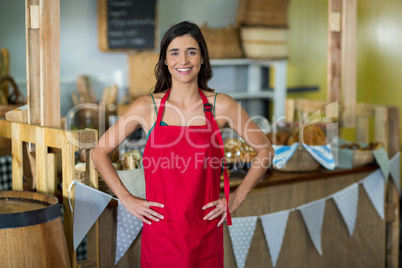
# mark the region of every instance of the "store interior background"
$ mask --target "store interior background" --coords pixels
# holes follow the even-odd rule
[[[398,0],[358,0],[357,47],[357,101],[362,102],[397,106],[402,109],[402,15],[402,2]],[[70,93],[76,90],[75,82],[78,75],[90,75],[96,95],[100,98],[103,88],[118,81],[119,86],[126,90],[128,86],[128,58],[126,53],[103,53],[98,48],[97,13],[97,0],[61,0],[60,31],[61,112],[64,117],[72,107]],[[288,13],[289,29],[289,50],[287,87],[318,87],[317,91],[287,94],[289,98],[299,97],[320,100],[326,100],[327,54],[327,25],[328,1],[320,0],[290,0]],[[157,5],[158,13],[158,25],[160,38],[169,27],[180,21],[189,20],[198,24],[208,23],[208,27],[224,27],[235,23],[239,0],[159,0]],[[25,10],[25,1],[21,0],[16,1],[0,0],[0,46],[9,49],[11,62],[10,71],[23,93],[26,94]],[[224,90],[217,88],[218,93]]]

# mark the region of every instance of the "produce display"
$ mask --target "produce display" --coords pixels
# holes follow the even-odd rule
[[[323,145],[327,144],[327,138],[323,130],[319,127],[315,125],[307,125],[303,130],[303,142],[308,145]],[[275,133],[275,138],[273,133],[271,132],[267,134],[268,139],[270,140],[271,144],[276,145],[291,145],[296,142],[299,142],[299,128],[292,133],[283,131],[279,131]]]
[[[356,142],[355,142],[347,144],[347,143],[341,145],[340,148],[343,149],[360,150],[376,150],[380,148],[382,146],[380,142],[370,142],[367,146],[363,146],[360,144]]]
[[[245,142],[240,139],[232,138],[230,138],[225,140],[224,144],[225,158],[228,164],[229,163],[247,162],[251,162],[254,158],[256,156],[256,152]]]

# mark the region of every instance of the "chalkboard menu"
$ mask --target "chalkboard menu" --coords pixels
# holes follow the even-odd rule
[[[156,45],[156,18],[156,0],[98,0],[98,20],[99,42],[100,49],[104,51],[135,50],[154,49]]]

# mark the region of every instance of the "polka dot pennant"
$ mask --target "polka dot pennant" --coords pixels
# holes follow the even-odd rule
[[[253,216],[249,217],[242,217],[232,218],[232,224],[229,228],[229,232],[232,243],[234,253],[237,265],[238,268],[243,268],[245,264],[252,238],[254,234],[256,226],[257,216]]]
[[[128,212],[119,200],[118,207],[117,230],[116,246],[116,250],[115,265],[119,261],[126,252],[133,242],[141,230],[142,228],[142,221],[138,219]]]
[[[358,183],[355,183],[334,194],[333,198],[344,220],[348,230],[350,236],[353,236],[356,220],[357,215],[358,193],[359,189],[358,187]]]

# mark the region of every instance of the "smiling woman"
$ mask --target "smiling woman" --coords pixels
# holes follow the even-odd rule
[[[208,87],[208,82],[212,77],[212,68],[209,61],[209,56],[206,43],[199,28],[194,24],[187,22],[182,22],[171,28],[164,36],[161,42],[159,60],[155,68],[155,74],[157,78],[157,82],[155,88],[155,93],[164,91],[168,88],[172,88],[172,75],[170,62],[176,62],[173,58],[184,60],[197,59],[202,66],[198,66],[197,75],[197,79],[198,87],[207,91],[215,91]],[[191,65],[189,63],[188,66],[176,66],[182,68],[187,68]],[[177,47],[179,44],[181,47]]]
[[[207,84],[212,75],[206,43],[198,26],[189,22],[182,22],[172,27],[163,37],[158,63],[154,69],[157,80],[153,94],[138,98],[109,130],[102,137],[92,153],[93,161],[107,184],[130,213],[144,222],[141,240],[141,267],[200,267],[223,268],[223,223],[231,224],[230,213],[236,210],[266,171],[273,156],[273,150],[267,138],[237,102],[227,95],[215,93]],[[143,155],[143,164],[146,187],[146,199],[132,196],[119,179],[108,157],[111,152],[139,127],[143,128],[147,135],[147,140]],[[226,127],[230,127],[252,147],[256,153],[255,160],[243,182],[233,193],[229,195],[229,180],[224,158],[223,142],[221,133]],[[224,177],[224,196],[220,198],[220,179],[222,172]]]

